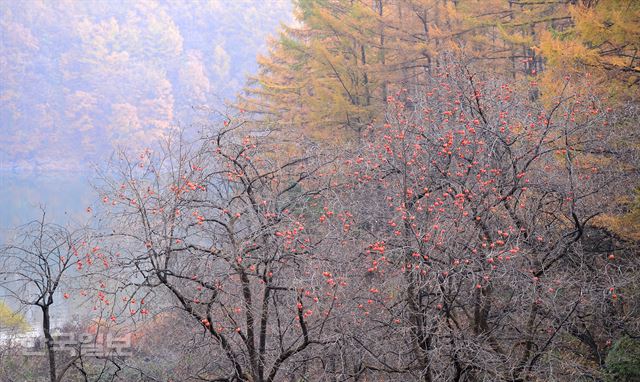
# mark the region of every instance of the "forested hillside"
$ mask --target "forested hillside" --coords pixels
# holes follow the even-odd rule
[[[598,90],[622,103],[637,94],[639,77],[637,53],[640,36],[637,21],[638,5],[628,1],[506,1],[498,0],[476,1],[411,0],[385,1],[311,1],[300,0],[298,16],[303,26],[284,30],[279,39],[271,41],[269,54],[260,58],[261,69],[247,90],[246,109],[269,115],[275,122],[292,124],[296,129],[303,127],[317,132],[338,130],[359,131],[373,119],[379,117],[388,95],[405,88],[412,92],[425,85],[430,73],[445,64],[447,56],[462,60],[469,70],[483,80],[498,79],[532,83],[538,88],[532,96],[552,97],[557,94],[564,76],[589,74]],[[331,102],[333,107],[327,108],[326,103]]]
[[[199,107],[219,108],[244,84],[245,76],[255,71],[255,54],[263,48],[268,35],[275,32],[280,22],[290,21],[291,5],[290,1],[134,1],[60,1],[45,2],[35,1],[3,1],[0,5],[0,127],[0,170],[77,170],[89,161],[104,159],[115,148],[121,145],[142,147],[165,134],[168,129],[178,123],[185,125],[208,118],[207,110]]]
[[[46,215],[18,228],[16,238],[0,251],[0,287],[12,301],[41,312],[44,347],[4,341],[0,378],[58,381],[389,381],[507,381],[640,381],[640,163],[639,94],[640,3],[632,0],[299,0],[294,3],[295,20],[272,38],[230,109],[214,110],[198,130],[173,125],[145,147],[122,148],[99,166],[92,180],[96,200],[86,207],[87,226],[51,222]],[[55,306],[73,303],[76,317],[54,333]],[[192,62],[182,60],[175,68],[193,73]],[[7,310],[5,322],[24,322]]]

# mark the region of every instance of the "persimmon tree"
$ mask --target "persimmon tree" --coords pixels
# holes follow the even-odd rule
[[[0,286],[8,301],[16,302],[22,308],[37,308],[42,315],[42,331],[44,335],[47,353],[49,381],[59,382],[78,359],[78,357],[67,358],[61,368],[57,368],[57,359],[55,349],[55,339],[52,332],[53,307],[69,294],[62,292],[73,283],[75,258],[85,244],[85,232],[79,229],[75,230],[49,222],[43,209],[40,219],[32,221],[17,228],[15,237],[6,245],[0,248]]]
[[[613,194],[617,172],[607,171],[606,162],[594,162],[593,157],[607,152],[608,160],[617,161],[616,153],[607,151],[609,110],[583,87],[580,93],[561,92],[549,110],[529,101],[529,90],[505,83],[489,82],[458,64],[440,70],[418,93],[401,90],[388,100],[390,106],[383,122],[371,125],[359,144],[344,161],[344,177],[351,180],[328,208],[334,217],[322,215],[318,223],[330,226],[346,253],[355,253],[349,273],[358,280],[347,294],[353,310],[341,328],[353,328],[339,351],[351,354],[335,372],[355,379],[363,375],[396,376],[418,380],[474,380],[483,379],[521,381],[552,377],[572,378],[599,375],[609,342],[626,332],[637,333],[638,310],[626,301],[637,300],[632,284],[637,280],[638,262],[628,244],[589,223],[607,208],[598,201]],[[586,358],[587,362],[577,362],[574,353]]]
[[[219,130],[212,129],[198,141],[189,143],[177,135],[153,151],[148,150],[133,158],[122,154],[103,179],[101,218],[109,224],[105,244],[115,252],[111,285],[115,298],[106,297],[107,302],[120,305],[119,311],[138,317],[176,308],[209,337],[214,354],[207,366],[197,371],[197,377],[208,380],[236,380],[273,381],[295,373],[306,353],[326,342],[324,327],[332,318],[333,295],[340,286],[321,275],[328,257],[317,249],[324,238],[313,235],[307,221],[313,213],[311,203],[331,187],[323,170],[329,160],[307,147],[300,158],[283,155],[289,142],[274,142],[267,137],[240,134],[242,122],[226,120]],[[113,320],[125,319],[120,315],[114,315]]]

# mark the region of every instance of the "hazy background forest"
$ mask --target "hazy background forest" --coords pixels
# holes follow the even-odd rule
[[[87,180],[91,163],[106,159],[116,147],[123,145],[143,147],[177,122],[186,126],[206,120],[210,109],[222,108],[245,84],[246,76],[257,71],[256,54],[266,51],[267,37],[275,33],[280,23],[290,23],[293,19],[291,2],[287,0],[263,1],[61,1],[29,1],[3,1],[0,5],[1,50],[0,145],[0,178],[2,182],[0,228],[4,231],[35,216],[39,204],[46,202],[51,212],[61,217],[66,210],[77,215],[91,202]]]
[[[640,381],[640,128],[640,2],[629,0],[383,0],[40,1],[1,1],[0,7],[0,381]]]

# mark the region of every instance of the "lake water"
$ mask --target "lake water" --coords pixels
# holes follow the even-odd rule
[[[96,198],[95,193],[89,184],[90,174],[68,171],[43,172],[29,171],[0,171],[0,243],[5,243],[13,234],[15,227],[41,217],[41,206],[46,208],[48,221],[64,225],[68,222],[84,223],[88,217],[85,210]]]

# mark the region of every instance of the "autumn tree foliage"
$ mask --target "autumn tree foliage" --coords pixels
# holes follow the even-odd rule
[[[636,53],[640,47],[640,5],[636,1],[596,1],[583,5],[576,5],[568,7],[573,23],[562,30],[554,29],[544,31],[540,43],[540,50],[548,60],[548,70],[544,74],[545,80],[549,81],[568,74],[587,71],[591,73],[602,92],[620,100],[631,98],[637,100],[637,94],[640,77],[639,61]]]
[[[7,2],[0,3],[0,53],[1,57],[0,120],[4,130],[0,142],[4,156],[3,170],[15,168],[60,169],[82,171],[87,161],[103,160],[113,150],[122,145],[141,145],[164,135],[176,120],[188,124],[202,118],[205,113],[194,113],[193,107],[221,107],[223,98],[231,96],[243,85],[246,73],[255,71],[254,56],[280,22],[288,21],[292,5],[288,0],[266,2],[249,0],[196,2],[141,0],[134,3],[120,2],[27,3]]]
[[[0,327],[4,330],[13,330],[19,332],[26,330],[29,327],[25,319],[24,315],[11,309],[5,302],[0,302]]]
[[[566,47],[569,41],[550,43],[549,29],[563,36],[578,36],[583,52],[595,34],[587,31],[593,23],[588,16],[595,12],[603,20],[623,13],[625,1],[616,2],[615,6],[601,5],[597,8],[594,2],[527,1],[515,1],[381,0],[369,1],[333,0],[299,0],[297,4],[297,27],[284,27],[279,38],[271,41],[269,55],[259,57],[260,68],[237,103],[239,107],[256,113],[263,120],[282,129],[304,131],[316,138],[325,138],[333,132],[340,131],[343,136],[361,130],[375,118],[379,118],[389,94],[403,88],[414,90],[428,81],[431,71],[442,66],[451,55],[462,58],[477,71],[487,71],[510,79],[536,77],[550,64],[561,70],[568,60],[548,59],[541,54],[541,49],[550,58],[553,54],[564,57],[572,54]],[[628,55],[633,49],[633,33],[627,33],[637,27],[637,16],[632,12],[616,19],[610,34],[616,37],[619,47],[614,54]],[[631,56],[624,65],[635,65]]]
[[[635,36],[637,7],[626,1],[595,1],[299,0],[297,27],[285,27],[237,103],[237,112],[221,115],[197,133],[172,130],[160,143],[140,152],[120,150],[95,181],[100,200],[86,212],[95,216],[96,233],[69,256],[55,260],[82,276],[83,284],[71,293],[96,315],[96,327],[136,326],[145,334],[139,344],[140,359],[113,363],[140,380],[274,381],[287,380],[340,381],[396,380],[419,381],[478,381],[605,380],[637,375],[636,363],[622,349],[637,350],[640,318],[638,215],[637,118]],[[183,355],[172,359],[179,373],[145,361],[170,341],[178,343]]]

